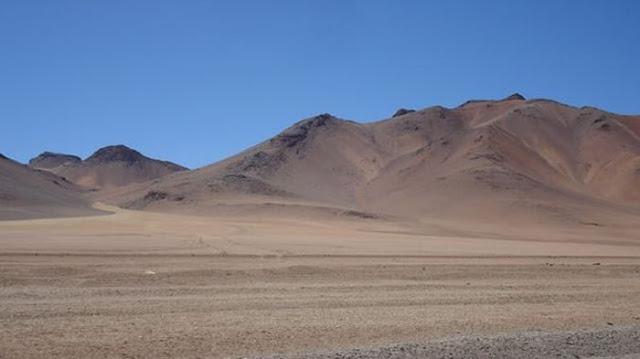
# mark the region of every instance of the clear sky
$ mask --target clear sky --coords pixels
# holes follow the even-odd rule
[[[356,121],[371,121],[388,117],[399,107],[422,108],[438,104],[451,107],[473,98],[501,98],[518,91],[526,96],[551,98],[575,105],[590,105],[625,114],[640,114],[640,1],[569,0],[493,1],[402,1],[346,0],[324,1],[102,0],[4,0],[0,2],[0,107],[1,153],[23,162],[45,150],[76,154],[85,157],[101,146],[124,143],[150,156],[166,159],[191,167],[207,165],[272,136],[299,119],[325,112]]]

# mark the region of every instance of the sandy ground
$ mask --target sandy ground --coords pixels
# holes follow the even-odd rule
[[[0,222],[0,358],[111,357],[216,357],[313,356],[320,352],[350,353],[353,348],[388,348],[399,343],[422,343],[451,338],[640,326],[640,248],[636,242],[604,237],[558,239],[559,234],[501,236],[436,228],[423,234],[399,230],[394,223],[343,222],[315,223],[288,220],[216,219],[122,211],[111,216]],[[622,340],[635,333],[622,330],[613,337]],[[631,348],[610,355],[634,353]],[[588,343],[607,346],[595,338]]]
[[[0,221],[1,252],[17,254],[151,254],[284,256],[288,255],[393,256],[623,256],[640,257],[640,228],[637,224],[619,225],[611,227],[530,225],[498,226],[493,222],[469,224],[459,221],[436,220],[419,222],[345,219],[340,217],[315,219],[304,216],[273,217],[240,215],[216,218],[126,210],[98,203],[96,210],[115,212],[111,215],[88,217],[6,221]]]
[[[640,260],[604,258],[469,258],[335,257],[285,257],[277,258],[198,256],[46,256],[2,255],[0,259],[0,356],[4,357],[231,357],[302,353],[425,341],[452,336],[497,334],[524,331],[566,330],[640,324]]]

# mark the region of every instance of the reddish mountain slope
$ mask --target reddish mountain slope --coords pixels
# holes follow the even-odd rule
[[[198,170],[181,173],[139,186],[133,186],[112,194],[108,199],[126,207],[213,213],[218,213],[234,206],[248,208],[282,206],[292,208],[319,207],[377,215],[387,215],[418,219],[436,217],[499,220],[508,216],[521,221],[546,220],[589,222],[613,216],[619,212],[634,213],[640,200],[640,141],[638,135],[638,117],[616,115],[592,108],[577,108],[546,100],[526,100],[519,94],[499,101],[470,101],[456,108],[433,107],[418,111],[400,110],[391,119],[363,124],[347,121],[325,114],[298,122],[278,135],[235,156]]]

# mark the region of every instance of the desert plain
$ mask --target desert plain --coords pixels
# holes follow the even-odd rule
[[[376,349],[412,343],[423,344],[452,340],[432,357],[467,357],[465,347],[484,339],[495,350],[497,337],[522,333],[578,333],[585,330],[623,330],[603,344],[604,336],[577,338],[583,344],[568,348],[564,340],[555,352],[544,346],[550,355],[602,356],[640,354],[637,341],[640,322],[640,241],[607,238],[605,229],[590,237],[585,233],[562,233],[566,240],[554,237],[554,231],[531,233],[532,229],[505,235],[472,228],[449,228],[447,223],[427,223],[407,231],[408,225],[374,220],[336,218],[330,222],[255,217],[215,218],[124,210],[103,205],[98,208],[114,214],[86,217],[1,221],[2,245],[0,264],[0,358],[82,357],[87,358],[122,357],[316,357],[354,356],[405,357],[403,346],[387,352]],[[509,354],[535,353],[523,349]],[[480,349],[474,355],[483,357]]]

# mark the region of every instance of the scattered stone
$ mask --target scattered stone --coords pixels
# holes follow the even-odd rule
[[[584,225],[599,227],[602,226],[602,225],[596,222],[579,222]]]
[[[346,216],[355,217],[363,219],[375,219],[379,218],[377,215],[370,213],[360,211],[352,210],[347,210],[340,213],[338,214],[341,215]]]
[[[151,190],[146,193],[143,197],[133,200],[124,204],[122,207],[130,209],[142,209],[155,202],[164,201],[174,201],[179,202],[185,199],[184,195],[171,194],[163,191]]]
[[[607,123],[602,124],[599,128],[600,130],[605,131],[609,131],[611,127],[611,125]]]
[[[610,324],[606,329],[594,330],[581,330],[569,332],[540,333],[536,332],[484,337],[467,337],[463,336],[445,340],[439,340],[418,344],[398,344],[382,347],[362,349],[354,349],[332,352],[309,353],[290,356],[289,358],[309,359],[362,358],[408,359],[413,358],[448,358],[452,359],[465,358],[567,358],[598,357],[635,358],[640,351],[640,342],[637,338],[640,334],[640,327],[617,327]],[[282,358],[281,355],[268,358]]]
[[[165,199],[169,196],[169,194],[165,192],[159,191],[150,191],[144,196],[143,200],[148,201],[157,201]]]
[[[227,167],[232,171],[241,172],[253,172],[266,175],[273,173],[287,160],[287,156],[283,152],[269,153],[262,151],[258,151],[243,158],[239,161],[231,164]]]

